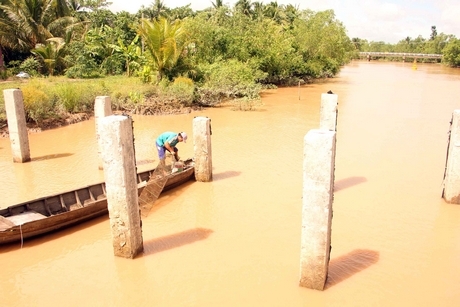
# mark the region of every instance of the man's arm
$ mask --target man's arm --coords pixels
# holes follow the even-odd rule
[[[165,142],[164,146],[170,153],[174,155],[175,159],[178,160],[178,156],[176,152],[175,151],[173,146],[171,146],[169,142]]]

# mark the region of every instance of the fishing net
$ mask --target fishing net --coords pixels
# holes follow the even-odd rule
[[[143,189],[139,197],[139,203],[141,214],[144,217],[148,215],[155,202],[158,198],[164,187],[168,179],[168,177],[171,173],[172,166],[174,158],[171,156],[167,156],[163,162],[164,163],[160,162],[151,175],[146,185]]]

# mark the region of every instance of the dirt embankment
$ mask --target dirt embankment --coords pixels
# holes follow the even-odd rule
[[[95,115],[91,113],[77,113],[75,114],[69,114],[66,118],[52,119],[48,119],[43,121],[39,123],[31,122],[27,122],[27,128],[29,133],[38,133],[47,130],[65,126],[73,124],[87,120]],[[135,114],[148,115],[155,115],[178,114],[191,113],[192,111],[200,109],[200,107],[187,107],[171,108],[171,106],[165,107],[157,107],[152,109],[145,108],[140,110],[124,111],[114,111],[113,114],[124,114],[131,115]],[[8,126],[6,121],[0,121],[0,137],[5,138],[9,137]]]
[[[56,128],[73,124],[90,119],[92,115],[84,113],[79,113],[75,114],[71,114],[66,118],[55,119],[51,119],[45,120],[39,123],[31,122],[27,122],[27,129],[29,133],[37,133],[42,131]],[[4,138],[9,136],[8,126],[6,122],[0,122],[0,137]]]

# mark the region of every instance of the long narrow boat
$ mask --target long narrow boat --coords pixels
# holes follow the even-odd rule
[[[8,207],[0,210],[0,244],[8,243],[22,240],[47,233],[83,222],[108,213],[105,182],[100,183],[55,195],[41,198]],[[184,162],[184,167],[182,171],[169,174],[163,191],[171,189],[180,185],[194,178],[194,164],[191,159]],[[139,194],[146,185],[150,177],[154,173],[154,169],[138,173],[137,177]]]

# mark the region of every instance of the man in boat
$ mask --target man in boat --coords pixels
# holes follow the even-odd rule
[[[177,133],[173,132],[164,132],[158,137],[156,141],[156,145],[158,153],[159,158],[161,163],[164,163],[166,150],[170,152],[174,157],[177,162],[179,160],[178,151],[176,145],[180,142],[186,143],[187,138],[187,134],[184,132]]]

